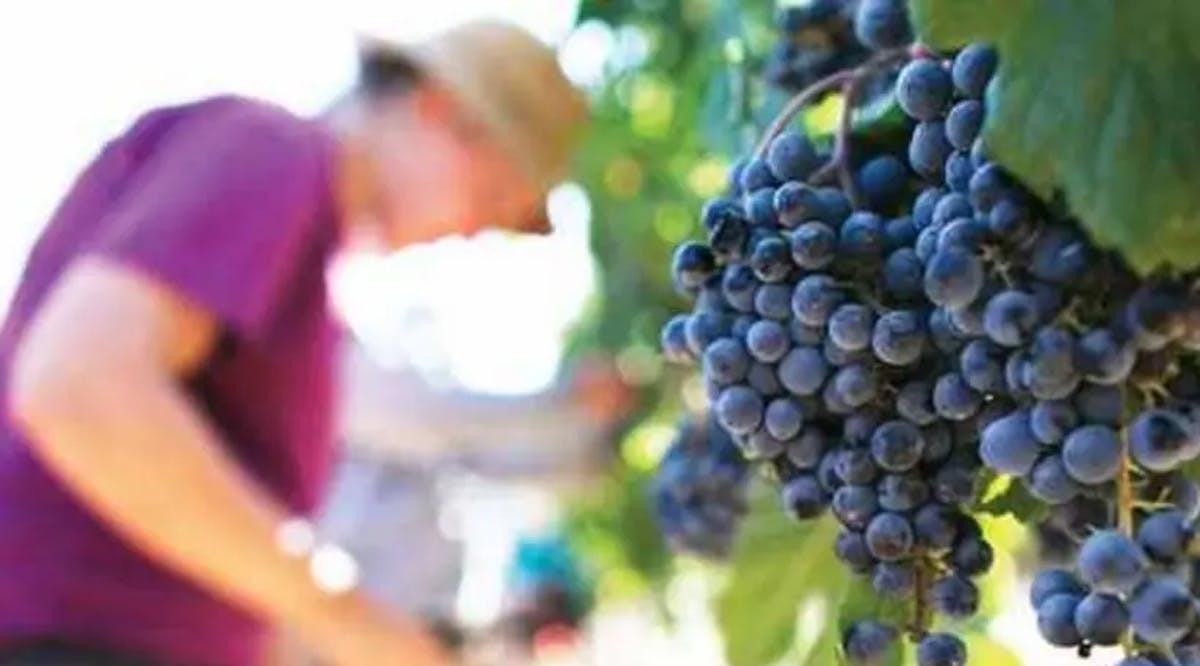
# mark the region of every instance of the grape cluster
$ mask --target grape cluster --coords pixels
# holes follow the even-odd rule
[[[771,84],[784,89],[799,90],[833,73],[862,64],[874,51],[905,45],[911,38],[911,30],[903,0],[811,0],[805,4],[791,5],[779,10],[776,21],[777,27],[784,36],[767,55],[764,71],[766,78]]]
[[[1200,640],[1187,556],[1198,507],[1198,489],[1178,468],[1200,456],[1195,368],[1189,353],[1197,348],[1188,331],[1192,296],[1181,280],[1165,277],[1140,280],[1113,254],[1097,250],[1071,219],[1033,199],[1002,167],[988,160],[977,137],[987,114],[981,98],[996,59],[989,49],[973,46],[961,51],[950,68],[933,60],[915,60],[902,71],[897,86],[898,103],[918,122],[909,147],[910,166],[929,177],[941,174],[945,187],[921,193],[935,202],[933,224],[920,232],[917,245],[928,247],[924,286],[958,351],[958,367],[938,380],[946,401],[963,407],[963,415],[996,406],[981,434],[978,455],[996,473],[1019,477],[1031,495],[1054,508],[1052,518],[1078,545],[1072,569],[1051,569],[1039,576],[1032,595],[1042,636],[1053,645],[1077,648],[1086,655],[1092,646],[1124,643],[1132,650],[1172,652],[1183,663],[1200,663]],[[938,220],[937,212],[948,205],[957,211]],[[948,103],[955,88],[967,98]]]
[[[673,547],[681,551],[712,558],[721,558],[729,554],[738,523],[746,511],[745,486],[747,467],[732,439],[711,416],[686,418],[682,421],[671,444],[658,469],[652,486],[655,511],[661,528]]]
[[[1179,468],[1200,454],[1200,376],[1191,353],[1200,349],[1194,294],[1182,279],[1168,276],[1138,277],[1113,253],[1099,250],[1055,202],[1040,201],[988,155],[981,138],[997,53],[988,46],[973,43],[946,60],[919,48],[895,78],[895,99],[913,123],[904,152],[857,155],[839,186],[817,181],[832,159],[798,131],[781,131],[759,154],[734,164],[727,194],[706,203],[700,218],[708,238],[679,245],[672,261],[675,284],[696,303],[691,313],[674,316],[663,329],[662,346],[668,360],[699,363],[714,415],[747,459],[761,461],[779,477],[784,507],[800,520],[831,512],[843,527],[833,548],[850,571],[869,577],[878,594],[910,603],[914,620],[901,628],[863,619],[845,633],[843,647],[852,663],[870,664],[905,632],[916,642],[919,666],[965,664],[966,648],[953,634],[929,632],[932,613],[963,620],[976,612],[980,596],[973,579],[989,571],[994,555],[972,515],[983,468],[1018,478],[1030,495],[1052,507],[1045,525],[1067,542],[1072,567],[1045,573],[1034,593],[1041,632],[1050,642],[1082,651],[1120,641],[1129,648],[1131,664],[1172,652],[1200,660],[1200,634],[1189,552],[1200,492]],[[890,38],[885,8],[905,3],[862,1],[855,30],[878,30],[875,47],[905,42],[907,31]]]

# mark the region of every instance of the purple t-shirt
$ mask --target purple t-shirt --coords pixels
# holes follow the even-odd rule
[[[0,338],[0,399],[5,393],[13,349],[48,290],[73,260],[86,254],[107,257],[166,285],[213,313],[224,324],[223,340],[213,355],[184,386],[226,439],[233,455],[272,493],[297,512],[312,512],[324,487],[332,453],[333,354],[336,332],[327,309],[325,265],[338,237],[332,193],[333,140],[321,126],[264,103],[236,97],[221,97],[149,112],[105,148],[77,180],[33,250]],[[32,456],[22,435],[6,416],[0,424],[0,644],[27,638],[50,637],[118,648],[176,664],[203,666],[246,666],[259,661],[268,628],[257,619],[223,603],[132,550],[68,495]],[[113,390],[120,390],[120,377],[112,377]]]

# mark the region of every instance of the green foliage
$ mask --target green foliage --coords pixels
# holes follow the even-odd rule
[[[601,601],[648,593],[655,594],[672,572],[672,558],[658,528],[648,493],[649,473],[619,463],[602,484],[571,504],[563,524],[563,531],[572,548],[586,561],[596,582],[596,592]]]
[[[832,542],[838,530],[836,522],[830,519],[798,524],[781,511],[774,493],[761,488],[754,501],[754,510],[743,528],[730,565],[729,577],[716,602],[717,621],[726,642],[726,657],[732,666],[766,666],[789,654],[794,664],[827,664],[831,649],[840,649],[836,608],[849,582],[849,574],[833,555]],[[798,617],[805,607],[814,609],[805,625],[809,635],[806,640],[798,640]]]
[[[717,621],[726,644],[726,658],[731,666],[765,666],[781,663],[809,666],[845,664],[841,639],[849,625],[860,619],[877,619],[903,628],[914,611],[909,605],[879,598],[868,579],[855,576],[835,557],[833,544],[840,527],[832,517],[800,523],[780,511],[776,490],[761,483],[752,497],[752,511],[739,537],[723,589],[715,601]],[[1019,664],[1011,653],[987,637],[988,619],[999,610],[1014,582],[1015,565],[1007,554],[1016,550],[1024,533],[1020,523],[1010,518],[985,519],[981,523],[988,541],[996,545],[998,556],[992,573],[980,580],[983,602],[982,614],[965,625],[955,625],[952,630],[990,659],[977,663]],[[907,641],[899,641],[891,655],[878,666],[903,666],[913,662],[913,650],[903,648]]]
[[[937,48],[954,48],[976,39],[995,44],[1002,56],[999,74],[987,96],[991,109],[984,141],[997,159],[1044,197],[1061,191],[1067,204],[1099,244],[1120,250],[1138,270],[1149,271],[1162,266],[1193,268],[1200,264],[1200,129],[1200,89],[1191,83],[1200,78],[1200,49],[1196,48],[1195,26],[1200,25],[1200,4],[1187,0],[1090,0],[912,0],[911,8],[921,39]]]

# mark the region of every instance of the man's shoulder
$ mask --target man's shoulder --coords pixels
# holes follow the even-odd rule
[[[322,126],[318,121],[297,114],[276,103],[252,97],[230,94],[204,98],[162,110],[175,115],[186,123],[257,133],[264,133],[276,137],[315,138],[321,134]]]

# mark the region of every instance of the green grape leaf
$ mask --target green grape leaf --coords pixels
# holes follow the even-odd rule
[[[731,666],[766,666],[797,650],[797,618],[801,607],[806,601],[817,600],[830,610],[836,602],[848,577],[833,555],[833,540],[837,530],[837,524],[829,518],[799,523],[782,513],[772,493],[770,498],[755,502],[755,507],[743,527],[730,564],[729,576],[715,603],[717,621],[725,641],[726,658]],[[825,631],[836,630],[832,626],[815,635],[819,642]],[[823,615],[829,618],[832,614],[828,609]]]
[[[1118,249],[1136,269],[1146,272],[1160,267],[1191,268],[1200,265],[1200,139],[1200,86],[1200,51],[1193,33],[1200,20],[1200,3],[1187,0],[1090,0],[911,0],[912,16],[921,40],[936,48],[951,49],[975,39],[997,45],[1002,65],[986,96],[990,111],[984,138],[989,153],[1044,198],[1058,193],[1100,246]]]
[[[1009,514],[1021,522],[1029,523],[1041,519],[1048,510],[1045,504],[1038,500],[1029,493],[1024,483],[1008,475],[991,475],[979,502],[975,508],[982,513],[997,516]]]

